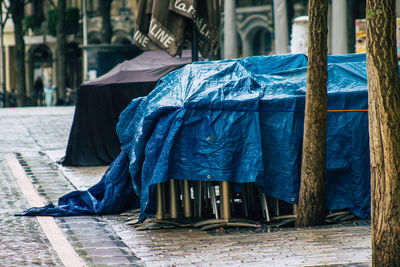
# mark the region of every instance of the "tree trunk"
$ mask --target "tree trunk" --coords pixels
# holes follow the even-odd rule
[[[57,27],[57,71],[56,75],[57,79],[57,95],[58,99],[64,99],[65,95],[67,79],[66,52],[67,54],[66,41],[66,31],[65,22],[66,0],[58,0],[58,4],[57,9],[59,21]]]
[[[42,0],[33,0],[32,3],[32,14],[35,14],[41,16],[39,17],[44,17],[43,7],[44,5],[44,1]]]
[[[10,3],[10,11],[14,25],[15,49],[15,74],[16,80],[17,106],[24,106],[25,102],[26,91],[25,72],[25,45],[23,37],[24,35],[23,27],[24,11],[24,0],[11,0]]]
[[[102,19],[102,32],[104,39],[105,43],[111,43],[112,35],[112,29],[110,13],[112,0],[101,0],[103,1],[99,1],[99,13]]]
[[[3,103],[2,101],[3,107],[8,107],[8,93],[6,87],[5,63],[4,54],[4,31],[5,23],[8,19],[3,17],[3,4],[4,0],[0,0],[0,23],[1,21],[0,27],[1,25],[0,32],[0,79],[0,83],[1,89],[3,96]]]
[[[399,77],[396,47],[396,30],[395,1],[385,0],[367,0],[367,62],[368,84],[369,118],[370,151],[371,171],[371,213],[372,235],[372,254],[373,266],[400,266],[400,105]]]
[[[324,217],[324,199],[325,177],[326,155],[326,132],[327,88],[327,24],[328,0],[309,0],[308,46],[308,55],[307,86],[303,146],[300,192],[296,223],[298,227],[317,225],[322,224]]]

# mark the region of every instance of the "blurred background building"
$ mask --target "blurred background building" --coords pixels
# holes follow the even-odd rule
[[[96,77],[106,72],[119,62],[134,57],[139,51],[132,47],[132,39],[134,31],[135,15],[139,0],[112,0],[109,12],[112,29],[112,35],[110,40],[105,40],[101,4],[101,0],[66,0],[67,50],[67,87],[75,91],[83,81]],[[227,58],[300,52],[306,53],[307,0],[220,0],[225,10],[222,15],[221,30],[221,57]],[[25,49],[26,89],[27,105],[32,97],[32,85],[35,77],[44,73],[49,77],[47,82],[52,86],[57,86],[56,81],[57,68],[56,63],[57,45],[56,32],[57,18],[56,11],[58,0],[31,0],[25,6],[25,15],[23,21]],[[355,20],[365,18],[365,1],[359,0],[331,0],[329,11],[329,53],[334,54],[354,53],[356,44]],[[10,1],[6,0],[2,2],[1,18],[2,24],[1,45],[3,57],[0,63],[1,70],[0,81],[1,88],[11,97],[16,87],[15,62],[14,58],[15,52],[14,26],[9,11]],[[396,14],[400,14],[400,0],[396,0]]]
[[[132,54],[124,47],[131,47],[135,17],[135,12],[137,8],[137,1],[127,0],[113,0],[109,11],[112,28],[112,37],[108,44],[101,31],[103,27],[99,4],[101,0],[66,0],[67,63],[67,87],[72,90],[77,89],[82,82],[87,79],[88,72],[97,77],[105,73],[115,65]],[[35,77],[42,76],[45,83],[49,83],[49,86],[56,87],[56,74],[57,70],[56,61],[57,41],[56,37],[57,17],[56,11],[58,0],[32,0],[25,5],[25,15],[23,20],[25,49],[26,90],[27,104],[33,95],[32,87]],[[1,87],[5,90],[11,101],[16,87],[15,66],[14,56],[15,52],[14,25],[9,11],[10,0],[3,1],[1,10],[3,26],[2,45],[4,58],[3,62],[4,66],[0,81]],[[86,3],[87,40],[86,41],[88,48],[83,47],[84,41],[84,31],[83,26],[84,16],[83,7]],[[105,57],[110,56],[109,50],[114,50],[115,58],[105,61]],[[88,55],[87,70],[84,70],[84,56],[86,51]],[[136,50],[132,57],[138,54],[140,50]],[[106,46],[113,47],[107,50]]]

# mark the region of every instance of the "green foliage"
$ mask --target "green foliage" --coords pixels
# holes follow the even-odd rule
[[[374,10],[370,9],[371,10],[367,10],[367,14],[366,15],[367,19],[373,19],[375,17],[375,13]]]
[[[24,17],[24,21],[23,21],[25,32],[28,32],[29,29],[33,30],[38,29],[39,29],[41,25],[44,20],[44,17],[41,15],[37,14],[33,14],[31,15],[27,15]]]
[[[66,11],[66,33],[69,34],[73,34],[79,32],[80,26],[79,21],[80,17],[79,10],[78,8],[67,8]]]
[[[382,15],[384,13],[383,10],[378,8],[377,10],[376,8],[376,12],[373,10],[372,9],[368,10],[367,9],[367,13],[366,15],[367,19],[374,19],[376,15]]]
[[[48,34],[53,35],[51,36],[56,36],[57,22],[58,21],[57,16],[57,11],[53,9],[51,10],[49,10],[48,15],[47,24],[47,28]]]
[[[79,15],[79,9],[77,8],[67,8],[66,11],[66,19],[65,24],[66,34],[74,34],[78,32],[79,32],[79,26],[80,28],[79,20],[80,16]],[[51,35],[56,36],[58,21],[59,21],[57,13],[57,10],[53,9],[54,10],[49,10],[48,15],[48,33]]]

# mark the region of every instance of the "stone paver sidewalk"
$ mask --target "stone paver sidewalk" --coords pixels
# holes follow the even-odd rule
[[[307,266],[332,265],[371,266],[370,226],[340,225],[303,229],[286,228],[272,231],[261,229],[254,230],[242,229],[219,229],[207,232],[189,228],[140,231],[126,224],[123,215],[95,216],[57,218],[56,222],[87,266],[280,266]],[[0,109],[0,232],[0,266],[20,266],[24,265],[57,266],[63,265],[35,219],[30,217],[16,217],[12,215],[29,207],[15,181],[4,157],[11,154],[18,158],[26,173],[45,202],[56,202],[59,196],[76,189],[85,189],[97,182],[107,167],[63,167],[55,163],[64,153],[74,111],[74,107],[52,107],[50,108],[28,108]]]

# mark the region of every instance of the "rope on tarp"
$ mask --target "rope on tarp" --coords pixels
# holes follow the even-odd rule
[[[367,109],[359,109],[355,110],[327,110],[327,112],[366,112],[369,110]]]
[[[288,113],[305,112],[302,110],[274,110],[254,109],[240,109],[232,110],[221,108],[211,108],[210,111],[221,111],[240,112],[258,112],[267,113],[265,112],[277,113],[281,112],[284,113]],[[327,110],[327,112],[368,112],[368,109],[351,109],[349,110]],[[184,109],[195,110],[204,110],[207,108],[200,108],[185,106]]]

